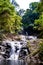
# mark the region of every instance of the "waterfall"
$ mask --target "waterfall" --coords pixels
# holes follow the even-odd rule
[[[5,50],[4,58],[7,60],[18,60],[18,59],[20,52],[21,48],[26,45],[26,41],[25,36],[20,37],[23,39],[20,41],[15,40],[13,41],[9,40],[3,41],[3,42],[5,46],[6,48],[7,46],[6,52]],[[9,48],[10,46],[10,50]],[[24,45],[24,43],[25,43],[25,44]]]
[[[11,46],[12,50],[11,48],[10,58],[7,59],[10,60],[18,60],[19,54],[20,48],[21,50],[22,44],[21,46],[19,41],[9,41],[11,42],[8,41],[9,44],[10,42]],[[16,50],[16,46],[18,48],[17,52],[15,52]]]

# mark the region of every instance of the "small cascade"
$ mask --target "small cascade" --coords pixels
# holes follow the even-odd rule
[[[5,52],[5,53],[1,55],[7,60],[18,60],[19,59],[20,51],[22,47],[26,47],[26,40],[25,36],[20,37],[23,39],[19,41],[16,40],[12,41],[9,40],[3,41],[3,45],[1,45],[5,48],[3,52]]]
[[[12,50],[11,48],[11,54],[9,59],[11,60],[12,58],[14,61],[15,51],[14,42],[12,41],[10,42]]]
[[[9,60],[18,60],[19,53],[20,49],[22,46],[21,47],[20,42],[16,41],[12,41],[10,42],[11,46],[12,50],[11,48],[10,58],[7,59]]]

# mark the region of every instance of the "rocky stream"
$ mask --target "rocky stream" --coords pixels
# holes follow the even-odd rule
[[[35,44],[36,43],[35,41],[37,40],[37,37],[33,37],[33,36],[27,37],[27,36],[25,37],[25,36],[21,37],[21,40],[16,40],[14,39],[14,40],[9,40],[9,39],[3,40],[3,41],[0,41],[0,65],[28,65],[29,64],[29,65],[36,65],[37,64],[37,65],[40,65],[41,64],[41,61],[38,59],[38,55],[36,54],[34,57],[31,54],[32,51],[34,51],[35,49],[39,47],[37,47],[37,44]],[[31,49],[28,47],[27,42],[28,40],[29,39],[30,42],[32,43],[30,45],[31,45]],[[34,48],[32,49],[32,47]],[[34,41],[34,42],[33,41]],[[37,43],[38,43],[38,42]],[[36,48],[35,47],[36,47]],[[31,50],[31,51],[30,51]]]

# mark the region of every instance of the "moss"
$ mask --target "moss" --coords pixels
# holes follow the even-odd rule
[[[27,47],[30,48],[31,46],[29,41],[27,41]]]
[[[3,37],[2,33],[1,35],[0,33],[0,41],[2,41]]]
[[[4,34],[0,34],[0,41],[3,41],[3,39],[6,39],[6,35]]]

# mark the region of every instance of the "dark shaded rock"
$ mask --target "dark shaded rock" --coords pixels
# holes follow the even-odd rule
[[[30,55],[30,51],[28,47],[22,47],[19,54],[19,59],[25,59],[25,58],[29,53]]]
[[[19,49],[16,45],[15,47],[15,50],[16,54]]]

